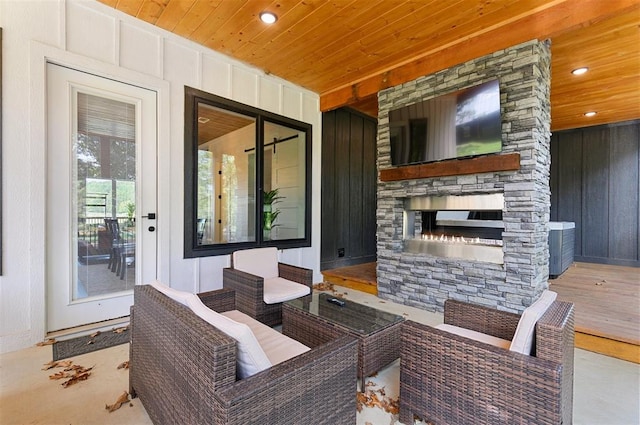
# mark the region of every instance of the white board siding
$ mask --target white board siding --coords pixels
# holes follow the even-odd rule
[[[94,1],[67,0],[58,2],[0,1],[0,25],[3,29],[3,106],[3,181],[4,191],[3,218],[3,274],[0,278],[0,352],[8,352],[29,346],[44,338],[44,287],[45,255],[43,246],[45,193],[43,188],[45,159],[44,148],[44,58],[111,78],[159,89],[158,204],[158,278],[178,288],[199,291],[219,288],[222,284],[222,268],[229,265],[229,256],[183,259],[184,84],[313,124],[313,224],[316,228],[311,248],[286,250],[280,253],[282,260],[314,269],[315,280],[319,282],[320,133],[321,118],[318,95],[186,40]],[[30,224],[25,227],[25,213]]]

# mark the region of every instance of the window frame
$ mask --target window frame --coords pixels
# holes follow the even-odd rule
[[[184,135],[184,258],[194,258],[225,255],[241,249],[264,247],[275,247],[279,249],[311,247],[312,155],[312,125],[307,123],[283,116],[193,88],[185,86]],[[255,241],[197,245],[197,204],[198,188],[197,184],[198,132],[198,105],[201,103],[247,116],[256,119],[256,172],[255,189],[258,196],[255,205]],[[264,240],[262,231],[263,223],[264,153],[264,124],[268,122],[289,127],[305,133],[305,180],[304,184],[305,195],[304,238]]]

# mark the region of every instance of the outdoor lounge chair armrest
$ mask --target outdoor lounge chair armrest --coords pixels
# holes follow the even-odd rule
[[[325,423],[346,424],[355,424],[356,416],[357,342],[355,338],[348,336],[343,336],[245,379],[225,386],[215,392],[215,403],[219,412],[228,412],[222,423],[306,423],[313,417],[322,417]],[[286,406],[294,407],[290,412]],[[298,407],[306,406],[305,410]]]
[[[555,301],[547,311],[538,321],[536,325],[536,345],[535,354],[537,358],[545,359],[564,364],[568,368],[573,369],[575,341],[574,318],[575,312],[573,303],[557,301]]]
[[[430,365],[429,376],[434,377],[441,376],[442,381],[454,386],[459,384],[459,388],[464,388],[467,384],[463,381],[470,376],[480,376],[495,388],[514,388],[514,384],[533,396],[537,393],[549,391],[548,382],[554,382],[558,386],[564,367],[559,363],[522,354],[435,328],[427,325],[407,320],[401,326],[401,349],[402,369],[424,371],[425,365]],[[504,396],[507,400],[513,396],[505,391]],[[421,365],[415,369],[414,363]]]
[[[236,298],[238,298],[241,294],[245,296],[251,293],[251,297],[257,300],[263,300],[264,282],[263,278],[237,269],[229,268],[223,268],[223,284],[225,288],[230,288],[236,290]]]
[[[492,413],[500,414],[503,423],[517,423],[524,417],[529,417],[523,422],[536,423],[555,423],[562,412],[561,387],[565,372],[562,364],[522,354],[480,342],[408,320],[403,323],[401,332],[400,421],[414,414],[433,422],[447,421],[438,414],[449,415],[438,407],[442,400],[457,398],[461,388],[473,389],[473,394],[465,398],[472,413],[479,415],[477,423],[493,423],[489,418],[480,416]]]
[[[217,312],[224,312],[234,310],[236,309],[235,294],[235,290],[226,288],[217,290],[200,293],[197,295],[207,307]]]
[[[279,277],[302,284],[307,286],[312,289],[313,281],[313,270],[305,268],[291,265],[283,263],[278,263]]]
[[[483,306],[452,299],[445,300],[444,311],[444,323],[460,327],[507,340],[512,340],[521,315],[509,312],[501,311],[491,307]]]

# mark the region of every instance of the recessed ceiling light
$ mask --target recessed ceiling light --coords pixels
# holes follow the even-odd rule
[[[198,117],[198,122],[202,124],[205,124],[209,122],[210,120],[209,118],[203,117]]]
[[[598,113],[594,111],[590,111],[583,114],[585,115],[583,116],[590,117],[594,116]]]
[[[263,12],[259,14],[261,21],[268,24],[272,24],[276,22],[278,17],[274,14],[270,12]]]
[[[575,70],[571,71],[573,75],[581,75],[587,72],[590,69],[587,67],[580,67],[582,68],[573,69]]]

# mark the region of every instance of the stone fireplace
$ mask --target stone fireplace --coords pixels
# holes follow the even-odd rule
[[[404,202],[403,223],[403,252],[419,253],[448,258],[456,258],[503,264],[502,234],[504,227],[502,220],[502,212],[504,205],[503,194],[495,194],[448,196],[426,196],[406,198]]]
[[[531,41],[383,91],[379,93],[378,156],[377,258],[378,294],[383,298],[432,311],[442,311],[445,299],[454,298],[520,313],[548,286],[549,260],[547,239],[549,222],[550,111],[549,102],[550,67],[550,48],[546,42]],[[411,167],[405,178],[386,178],[388,172],[399,171],[391,166],[389,110],[478,84],[495,78],[499,80],[501,96],[502,132],[502,153],[480,158],[453,160]],[[516,159],[516,167],[468,167],[467,164],[499,162],[506,157]],[[416,169],[429,171],[424,175],[416,173]],[[444,236],[444,231],[452,229],[454,234]]]

